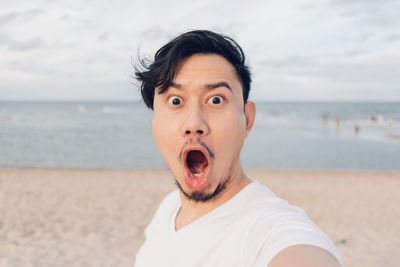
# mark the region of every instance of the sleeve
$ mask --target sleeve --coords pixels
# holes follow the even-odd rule
[[[258,217],[253,223],[253,226],[249,228],[246,244],[246,253],[252,263],[251,266],[260,267],[266,267],[274,257],[282,250],[291,246],[303,244],[316,246],[326,250],[330,253],[337,259],[339,263],[343,265],[339,252],[333,243],[325,233],[316,225],[308,217],[302,209],[288,205],[287,207],[281,208],[269,213],[273,215],[266,216],[264,215]]]

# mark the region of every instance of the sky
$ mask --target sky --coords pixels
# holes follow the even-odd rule
[[[252,1],[220,0],[186,1],[182,0],[154,1],[116,0],[61,1],[39,0],[32,1],[10,0],[0,0],[0,100],[71,101],[131,101],[140,99],[138,85],[132,78],[133,72],[132,61],[137,62],[138,55],[152,59],[156,50],[174,37],[191,29],[208,29],[231,36],[241,45],[244,50],[253,75],[253,80],[250,98],[257,101],[400,101],[400,0],[340,0]]]

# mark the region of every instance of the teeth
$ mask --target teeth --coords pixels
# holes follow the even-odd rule
[[[203,173],[202,172],[200,173],[194,173],[194,176],[198,178],[199,177],[201,177]]]

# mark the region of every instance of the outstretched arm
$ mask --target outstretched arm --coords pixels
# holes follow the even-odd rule
[[[268,265],[268,267],[342,267],[342,265],[327,251],[321,248],[315,246],[309,245],[294,245],[283,250],[276,255],[271,261]]]

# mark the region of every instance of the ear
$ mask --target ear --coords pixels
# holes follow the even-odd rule
[[[244,111],[246,119],[246,137],[248,136],[254,124],[256,113],[256,106],[254,102],[250,101],[249,101],[245,103]]]

